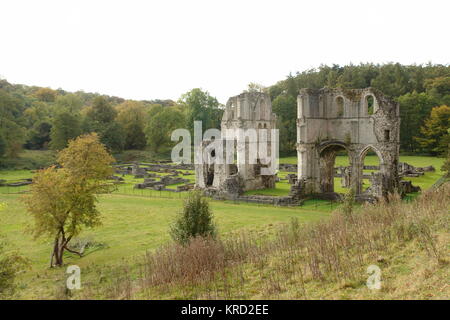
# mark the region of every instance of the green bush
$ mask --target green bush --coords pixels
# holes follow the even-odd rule
[[[183,210],[179,215],[174,223],[171,227],[171,235],[174,241],[183,244],[188,243],[190,239],[200,236],[203,237],[210,237],[215,238],[216,234],[216,228],[213,219],[213,215],[210,209],[208,200],[204,197],[203,197],[199,191],[195,191],[190,193],[184,203]]]

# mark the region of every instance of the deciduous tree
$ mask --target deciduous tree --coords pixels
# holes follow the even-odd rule
[[[450,107],[443,105],[432,109],[429,118],[425,120],[425,124],[420,130],[424,138],[418,136],[416,139],[420,144],[424,151],[428,152],[434,155],[439,155],[446,154],[450,140]]]
[[[47,236],[53,239],[53,245],[50,266],[61,266],[63,262],[63,255],[66,250],[81,256],[81,254],[69,248],[69,242],[75,237],[86,227],[94,227],[101,224],[100,213],[96,206],[98,194],[110,192],[113,187],[105,179],[112,174],[111,164],[114,160],[109,154],[104,146],[99,141],[98,134],[87,134],[69,142],[68,147],[59,152],[57,160],[61,168],[53,167],[39,171],[33,180],[30,194],[26,196],[25,203],[28,211],[32,216],[34,221],[32,232],[35,237]]]
[[[147,145],[155,152],[159,152],[161,148],[168,146],[171,142],[171,135],[174,129],[182,128],[185,123],[185,119],[184,115],[182,111],[175,107],[161,107],[159,112],[153,113],[150,119],[146,128]]]
[[[68,141],[77,137],[81,134],[80,122],[79,117],[67,111],[62,112],[57,114],[53,121],[50,135],[51,139],[50,146],[53,150],[60,150],[66,147],[68,143]]]

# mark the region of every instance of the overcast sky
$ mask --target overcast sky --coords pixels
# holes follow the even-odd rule
[[[396,1],[392,0],[354,1],[288,1],[204,0],[125,1],[1,0],[0,5],[0,76],[11,82],[60,88],[70,91],[81,90],[119,96],[131,99],[178,99],[181,94],[197,87],[207,90],[224,104],[229,96],[238,95],[252,81],[268,86],[284,78],[289,74],[326,64],[343,64],[364,62],[437,63],[450,64],[450,42],[449,1]]]

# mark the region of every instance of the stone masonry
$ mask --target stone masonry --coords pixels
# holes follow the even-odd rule
[[[383,196],[399,187],[398,167],[399,159],[399,134],[400,122],[399,105],[376,90],[371,88],[361,89],[302,89],[297,100],[297,141],[298,163],[298,179],[304,187],[304,194],[319,194],[334,193],[334,164],[337,153],[342,150],[346,151],[349,157],[350,167],[346,173],[349,186],[355,190],[357,196],[367,196],[378,197]],[[372,187],[363,194],[362,182],[364,158],[370,150],[380,158],[380,171],[372,176]]]
[[[234,163],[223,164],[209,163],[214,154],[207,154],[208,159],[207,163],[195,165],[196,181],[196,187],[202,189],[212,189],[225,195],[236,195],[248,190],[271,188],[275,186],[275,174],[271,175],[261,175],[261,169],[264,165],[260,163],[258,158],[256,163],[250,163],[250,150],[254,147],[259,147],[251,144],[247,139],[245,144],[240,145],[229,139],[229,137],[221,136],[221,140],[225,154],[230,146],[234,149],[235,158]],[[272,111],[272,107],[270,98],[267,94],[256,92],[247,92],[230,98],[226,105],[221,124],[221,129],[222,135],[228,130],[239,129],[255,129],[258,134],[260,130],[266,130],[268,133],[267,143],[269,151],[270,150],[272,138],[270,135],[270,129],[275,129],[276,125],[276,116]],[[212,141],[203,141],[201,146],[197,152],[204,153]]]

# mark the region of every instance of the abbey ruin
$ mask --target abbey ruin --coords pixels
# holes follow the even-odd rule
[[[271,134],[271,129],[276,129],[276,116],[272,111],[271,99],[266,93],[248,92],[230,98],[226,105],[221,124],[221,151],[225,155],[222,163],[215,161],[217,148],[210,148],[212,140],[205,140],[196,152],[207,158],[203,163],[195,165],[196,181],[197,187],[204,189],[209,188],[229,197],[236,195],[248,190],[271,188],[275,187],[275,174],[261,174],[263,170],[271,165],[267,160],[260,157],[260,152],[259,144],[264,143],[268,150],[267,159],[271,156],[270,152],[274,138]],[[244,136],[242,144],[237,143],[240,138],[234,135],[241,129],[244,135],[247,129],[253,129],[258,139],[265,132],[264,138],[257,141]]]
[[[374,89],[329,89],[325,88],[316,90],[308,89],[302,89],[297,100],[297,142],[298,164],[298,192],[330,195],[334,194],[335,157],[340,150],[346,151],[349,157],[350,166],[342,174],[347,181],[348,187],[352,187],[358,197],[362,195],[378,197],[385,196],[388,192],[393,191],[399,186],[398,168],[399,162],[399,143],[400,121],[399,105]],[[371,178],[372,186],[364,192],[362,187],[364,158],[370,150],[379,157],[379,172],[373,173]]]
[[[297,199],[313,194],[320,197],[333,199],[338,197],[334,189],[334,179],[336,175],[335,160],[338,153],[345,152],[349,158],[350,166],[341,168],[339,174],[343,187],[352,188],[359,199],[365,199],[382,197],[399,188],[399,138],[400,120],[399,105],[376,90],[370,88],[362,89],[304,89],[300,90],[297,101],[297,152],[298,156],[297,177],[288,179],[292,185],[290,199]],[[197,187],[206,190],[211,190],[228,198],[237,196],[248,190],[275,187],[276,175],[261,175],[261,168],[265,166],[257,158],[257,163],[249,164],[247,158],[251,156],[249,143],[245,143],[245,149],[237,148],[237,157],[232,164],[214,163],[214,151],[207,151],[212,141],[204,141],[198,151],[210,158],[205,163],[196,165]],[[263,130],[276,128],[276,116],[272,111],[270,97],[264,93],[243,93],[228,100],[221,124],[222,131],[238,128],[246,129],[253,128],[258,132]],[[372,168],[364,168],[364,158],[371,151],[379,157],[379,166]],[[363,186],[364,169],[377,170],[370,175],[371,186],[365,190]],[[220,139],[224,150],[232,148],[228,137],[224,136]],[[274,140],[273,135],[269,135],[267,142],[269,149]]]

